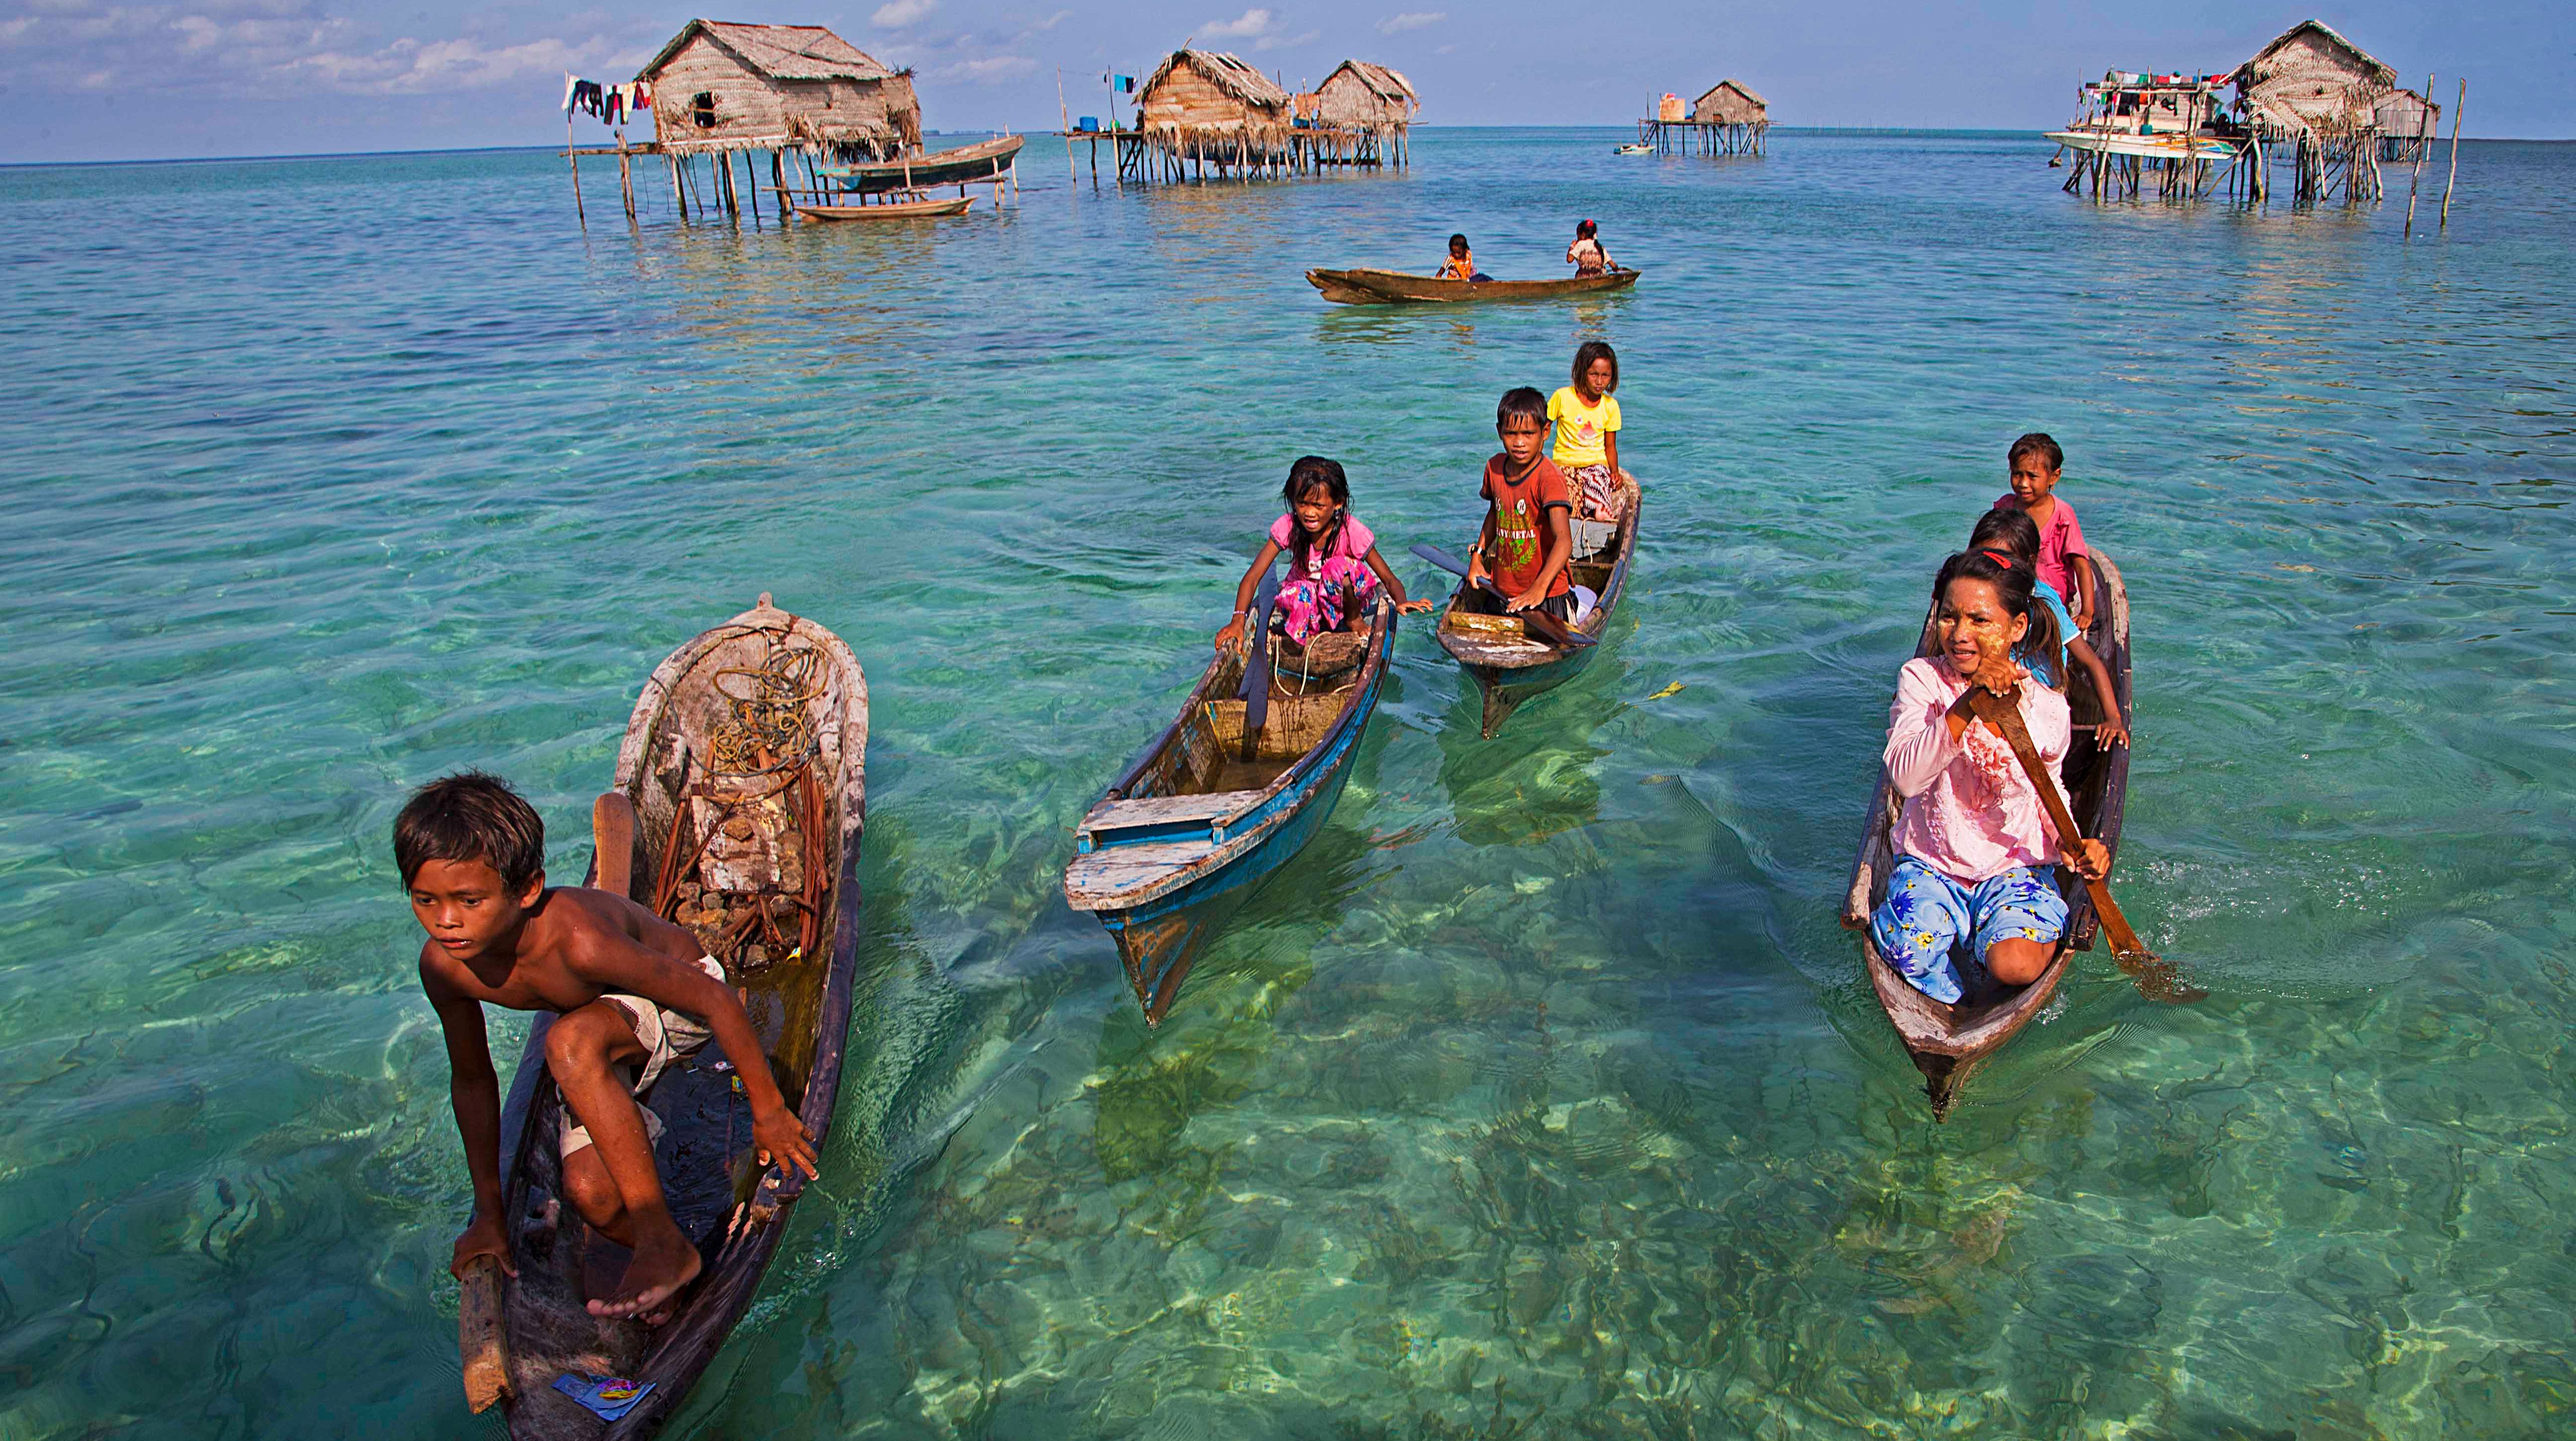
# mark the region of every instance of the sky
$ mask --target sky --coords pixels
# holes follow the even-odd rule
[[[1404,70],[1424,97],[1424,125],[1630,124],[1667,90],[1689,97],[1731,75],[1766,96],[1776,125],[2045,129],[2071,118],[2077,84],[2109,68],[2226,71],[2298,20],[2321,17],[2420,87],[2429,69],[2446,104],[2467,77],[2466,133],[2473,137],[2575,138],[2576,0],[2463,4],[2353,0],[2317,11],[2216,0],[1944,5],[1892,0],[1633,0],[1615,7],[1519,0],[991,0],[738,0],[708,18],[827,25],[886,64],[912,66],[930,130],[1057,129],[1059,74],[1070,113],[1106,115],[1105,70],[1146,75],[1164,52],[1186,41],[1236,52],[1294,86],[1319,80],[1344,58],[1371,59]],[[690,18],[686,8],[566,8],[506,0],[0,0],[0,90],[14,123],[0,132],[0,164],[539,145],[561,141],[563,75],[625,80]],[[585,144],[609,138],[585,116],[573,132]]]

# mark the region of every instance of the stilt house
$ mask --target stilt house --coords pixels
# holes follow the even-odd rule
[[[2411,161],[2431,143],[2440,128],[2443,107],[2408,89],[2397,89],[2380,98],[2375,107],[2375,124],[2380,136],[2380,155],[2383,160]]]
[[[655,138],[664,153],[677,156],[737,151],[805,149],[842,161],[888,159],[920,146],[921,117],[909,70],[890,70],[825,27],[729,23],[692,19],[637,75],[653,86]]]
[[[2376,199],[2381,189],[2377,163],[2379,102],[2397,87],[2397,73],[2322,22],[2310,18],[2282,34],[2233,72],[2239,106],[2265,163],[2277,160],[2295,167],[2294,198],[2311,200],[2339,187],[2350,200]]]
[[[2336,137],[2376,128],[2377,102],[2397,86],[2397,73],[2322,22],[2312,19],[2291,28],[2238,68],[2233,76],[2243,111],[2268,141],[2294,141],[2304,133]]]
[[[1318,162],[1369,165],[1403,161],[1410,123],[1420,110],[1419,99],[1405,75],[1388,67],[1347,59],[1316,89],[1313,119]]]
[[[1694,103],[1689,118],[1696,123],[1746,126],[1767,124],[1767,102],[1736,79],[1727,78],[1701,95]]]
[[[1295,130],[1291,96],[1271,79],[1232,53],[1184,49],[1169,54],[1138,93],[1137,124],[1145,144],[1157,151],[1168,173],[1195,163],[1202,174],[1208,166],[1250,174],[1285,166],[1292,157]]]

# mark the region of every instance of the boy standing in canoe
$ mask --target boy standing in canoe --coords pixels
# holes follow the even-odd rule
[[[475,1194],[475,1217],[454,1247],[453,1271],[487,1254],[515,1276],[499,1181],[500,1089],[488,1049],[482,1004],[557,1014],[546,1038],[547,1063],[565,1100],[563,1189],[592,1227],[634,1253],[611,1295],[587,1302],[592,1315],[667,1320],[671,1298],[701,1271],[701,1258],[669,1214],[652,1150],[659,1119],[638,1102],[668,1066],[715,1038],[733,1064],[751,1104],[754,1148],[815,1177],[813,1146],[803,1124],[787,1108],[742,1003],[693,934],[620,895],[594,889],[545,886],[542,818],[496,777],[467,772],[433,782],[417,791],[394,823],[394,853],[414,914],[428,935],[419,957],[420,980],[441,1021],[451,1068],[451,1095]]]

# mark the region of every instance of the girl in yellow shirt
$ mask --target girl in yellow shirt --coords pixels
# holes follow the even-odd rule
[[[1611,345],[1591,340],[1578,347],[1572,367],[1572,384],[1558,389],[1548,401],[1547,416],[1555,428],[1551,460],[1566,477],[1582,519],[1616,521],[1621,511],[1617,434],[1623,424],[1619,405],[1612,393],[1618,384],[1618,361]]]

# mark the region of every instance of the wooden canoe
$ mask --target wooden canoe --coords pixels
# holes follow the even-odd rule
[[[850,205],[836,205],[794,202],[794,208],[801,217],[818,221],[889,221],[934,218],[964,214],[970,209],[974,196]]]
[[[739,990],[786,1098],[821,1148],[833,1115],[852,1001],[860,897],[855,873],[864,819],[868,695],[864,675],[848,647],[824,626],[775,608],[765,593],[757,606],[676,649],[644,684],[619,753],[611,796],[631,804],[631,838],[599,829],[612,851],[591,872],[629,875],[628,895],[698,932]],[[471,1392],[477,1353],[506,1359],[505,1414],[512,1437],[548,1441],[647,1437],[680,1404],[744,1313],[783,1234],[803,1179],[754,1165],[749,1114],[715,1043],[666,1073],[646,1099],[666,1129],[655,1149],[673,1215],[699,1249],[705,1267],[664,1326],[595,1318],[585,1310],[585,1263],[613,1278],[628,1253],[595,1234],[559,1195],[561,1097],[548,1072],[543,1044],[551,1014],[538,1015],[503,1111],[504,1212],[519,1275],[511,1280],[487,1263],[469,1278],[461,1317]],[[553,1388],[564,1375],[631,1378],[654,1388],[613,1424]],[[498,1334],[474,1334],[478,1314],[497,1319]]]
[[[846,192],[868,194],[989,180],[1012,169],[1027,137],[1010,135],[962,147],[914,156],[909,159],[842,167],[817,167],[816,175],[833,188]]]
[[[1845,927],[1861,931],[1864,962],[1878,1000],[1924,1078],[1935,1119],[1944,1119],[1972,1071],[2040,1013],[2057,990],[2074,951],[2090,949],[2099,923],[2085,886],[2070,869],[2060,868],[2059,883],[2069,905],[2069,921],[2056,953],[2040,977],[2017,990],[1998,988],[1976,966],[1961,966],[1968,993],[1955,1005],[1935,1001],[1906,982],[1875,947],[1867,928],[1895,861],[1889,835],[1903,805],[1882,771],[1872,799],[1841,919]],[[2062,768],[2077,825],[2117,856],[2130,767],[2130,747],[2100,748],[2092,731],[2107,712],[2080,669],[2068,692],[2075,732]],[[2086,637],[2114,679],[2116,705],[2125,722],[2132,714],[2129,603],[2118,567],[2097,547],[2090,554],[2099,578],[2095,622]],[[1930,654],[1932,624],[1928,616],[1915,654]]]
[[[1530,635],[1516,617],[1484,614],[1471,605],[1463,580],[1443,611],[1437,633],[1440,643],[1477,684],[1482,703],[1481,735],[1489,739],[1514,710],[1526,700],[1565,683],[1587,667],[1599,646],[1555,646]],[[1599,639],[1622,600],[1640,524],[1642,498],[1637,479],[1622,469],[1619,479],[1625,502],[1618,526],[1598,547],[1587,550],[1580,534],[1568,572],[1569,583],[1592,590],[1598,598],[1592,609],[1577,619],[1576,631]]]
[[[1526,281],[1459,281],[1378,269],[1314,269],[1306,272],[1306,279],[1331,303],[1351,304],[1451,303],[1539,299],[1622,290],[1634,285],[1641,272],[1634,269],[1620,269],[1597,275]]]
[[[1216,656],[1171,726],[1146,749],[1081,820],[1063,888],[1072,908],[1094,913],[1112,936],[1146,1021],[1158,1026],[1199,954],[1262,880],[1296,855],[1328,819],[1341,793],[1391,660],[1397,615],[1382,593],[1347,670],[1300,684],[1296,663],[1280,659],[1249,762],[1241,757],[1248,701],[1239,698],[1248,662],[1272,665],[1239,646]]]

